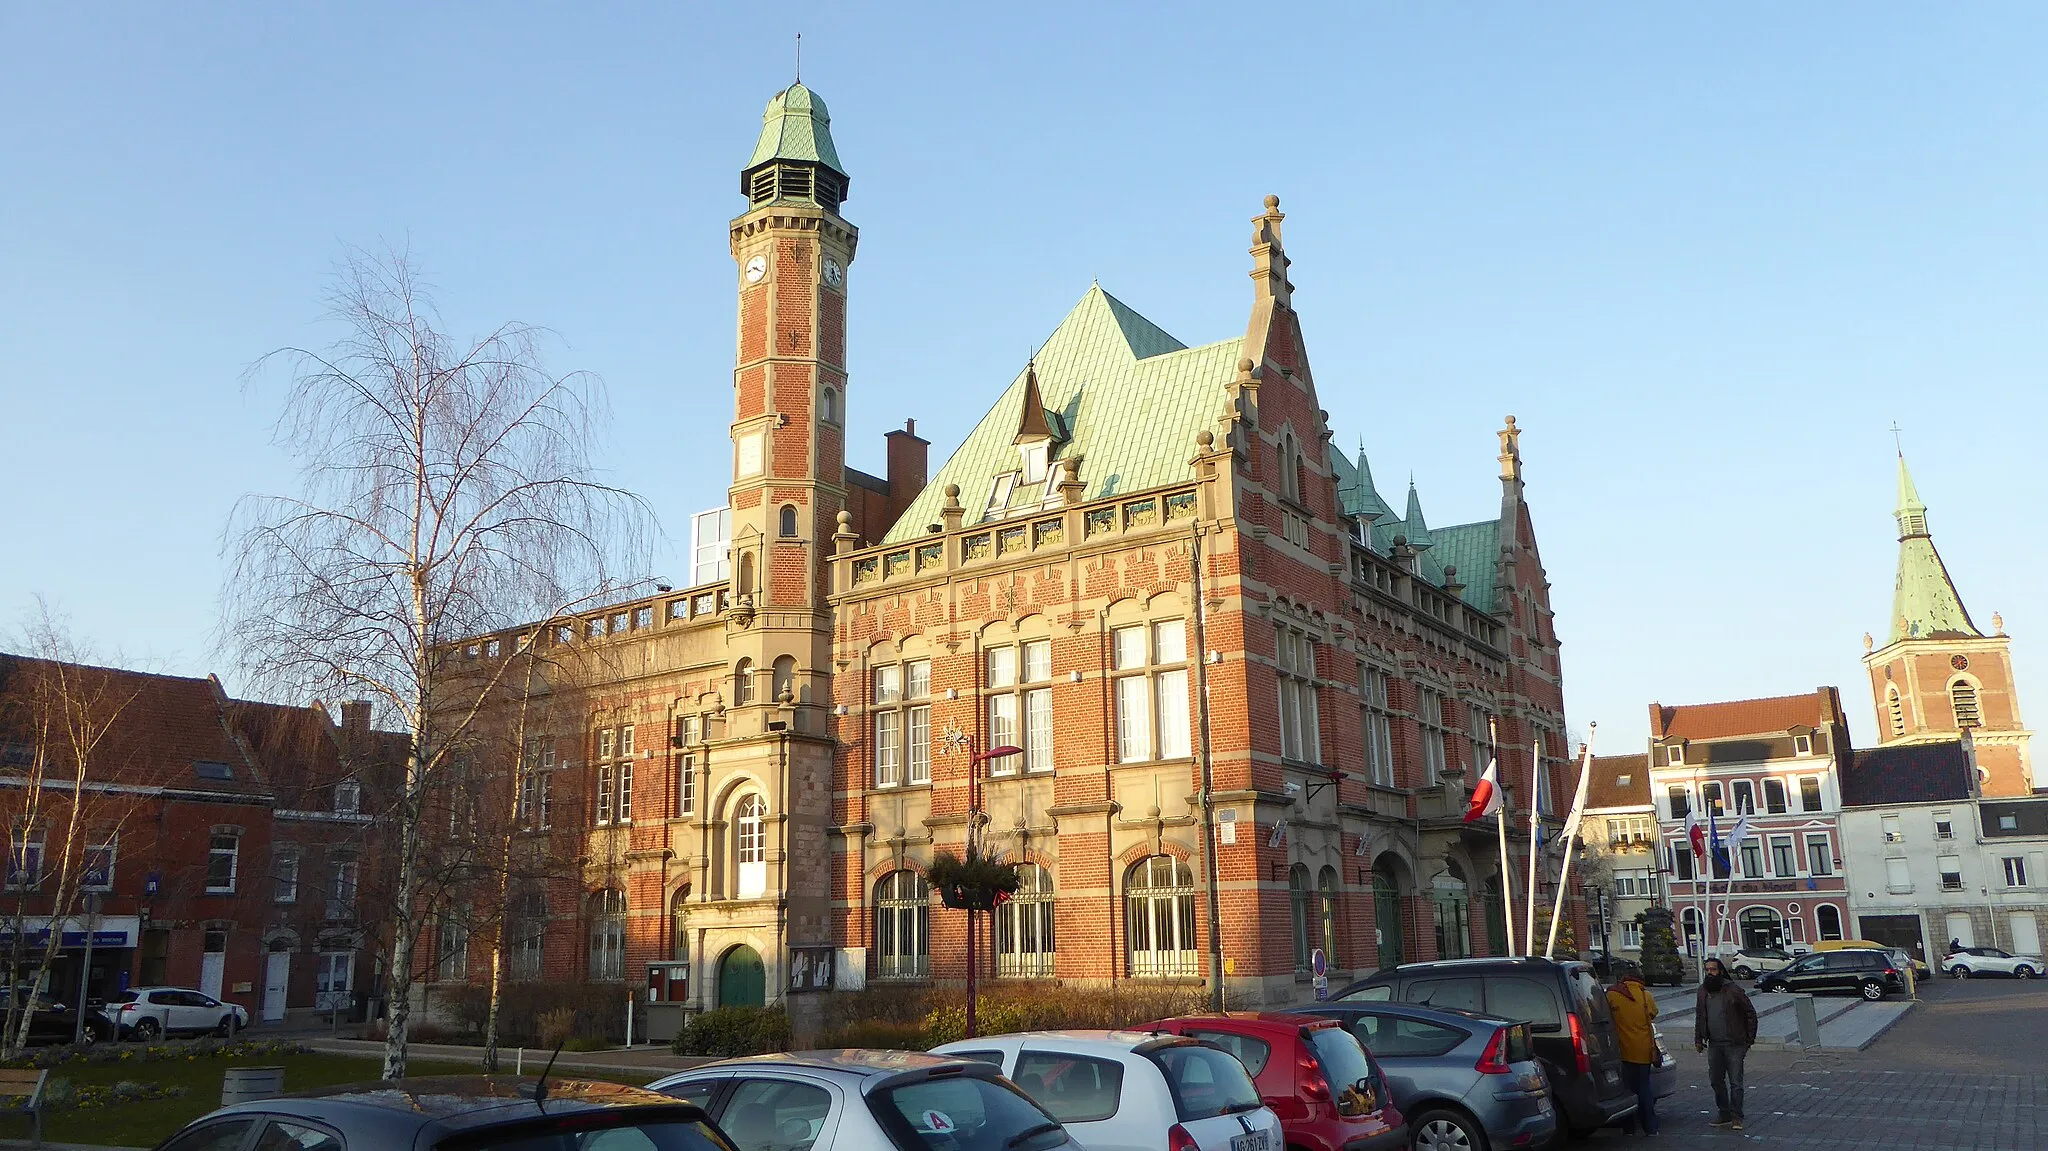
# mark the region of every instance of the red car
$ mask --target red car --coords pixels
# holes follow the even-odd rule
[[[1234,1012],[1219,1014],[1177,1017],[1146,1024],[1137,1029],[1189,1036],[1217,1044],[1232,1052],[1249,1072],[1263,1101],[1280,1119],[1288,1147],[1311,1151],[1393,1151],[1407,1148],[1410,1135],[1375,1061],[1354,1036],[1334,1020],[1308,1019],[1296,1014]]]

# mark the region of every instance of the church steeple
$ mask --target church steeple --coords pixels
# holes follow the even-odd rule
[[[1920,499],[1902,453],[1898,461],[1898,498],[1895,510],[1900,544],[1889,645],[1902,640],[1980,636],[1962,603],[1928,531],[1926,506]]]

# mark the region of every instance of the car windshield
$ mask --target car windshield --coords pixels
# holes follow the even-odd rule
[[[526,1124],[490,1131],[464,1133],[437,1143],[435,1151],[735,1151],[734,1146],[706,1124],[699,1122],[636,1121],[624,1113],[577,1111],[537,1124]]]
[[[1263,1104],[1243,1065],[1228,1053],[1204,1045],[1187,1045],[1162,1048],[1151,1052],[1149,1056],[1164,1072],[1175,1101],[1178,1119],[1184,1122],[1258,1109]]]
[[[1308,1038],[1341,1115],[1348,1116],[1365,1115],[1379,1108],[1377,1084],[1364,1050],[1353,1035],[1338,1025],[1311,1029]]]
[[[1001,1081],[966,1075],[952,1075],[907,1083],[878,1091],[868,1099],[871,1112],[890,1135],[897,1151],[1046,1151],[1066,1143],[1066,1131],[1053,1117],[1018,1090]]]
[[[127,1003],[136,1001],[138,993],[128,990],[124,990],[113,993],[106,998],[108,1003]]]

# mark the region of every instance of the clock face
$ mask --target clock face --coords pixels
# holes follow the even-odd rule
[[[745,269],[745,278],[750,283],[758,282],[765,275],[767,268],[767,262],[764,255],[755,255],[746,262]]]
[[[843,282],[843,270],[836,260],[828,258],[823,265],[823,274],[825,283],[830,286],[837,287]]]
[[[1951,657],[1951,665],[1955,670],[1960,671],[1967,670],[1969,663],[1968,659],[1965,655],[1957,654]]]

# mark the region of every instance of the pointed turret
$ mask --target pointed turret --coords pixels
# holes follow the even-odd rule
[[[1980,636],[1963,605],[1928,530],[1925,504],[1921,502],[1902,453],[1899,457],[1898,502],[1895,512],[1900,542],[1892,623],[1888,644],[1910,639]]]
[[[1424,518],[1415,484],[1411,478],[1403,527],[1409,546],[1420,552],[1432,547],[1433,541]]]
[[[847,195],[849,179],[840,163],[830,131],[830,116],[822,99],[799,82],[776,94],[767,104],[757,145],[742,174],[742,192],[754,206],[780,200],[810,203],[836,213]]]

